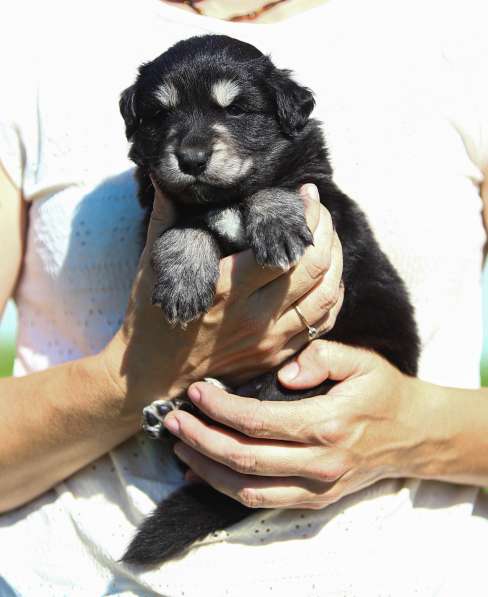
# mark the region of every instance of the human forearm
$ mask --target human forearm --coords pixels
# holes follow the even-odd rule
[[[0,380],[0,435],[3,439],[0,454],[0,511],[5,511],[19,506],[47,490],[82,467],[105,453],[137,431],[139,420],[138,414],[129,410],[117,387],[105,372],[103,362],[99,357],[89,357],[20,378],[9,378]]]
[[[410,387],[418,415],[419,433],[423,440],[412,451],[408,471],[408,476],[482,486],[488,486],[488,389],[470,390],[444,387],[417,380],[411,380]]]

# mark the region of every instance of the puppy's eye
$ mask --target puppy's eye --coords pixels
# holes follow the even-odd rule
[[[142,119],[143,124],[153,124],[159,122],[163,118],[165,114],[164,111],[160,110],[159,111],[151,113],[143,114]]]
[[[244,114],[245,110],[238,104],[231,104],[226,108],[226,112],[230,115],[234,116],[238,116]]]

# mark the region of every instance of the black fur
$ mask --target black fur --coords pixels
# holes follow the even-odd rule
[[[218,273],[218,261],[224,255],[250,245],[261,265],[287,267],[297,262],[312,239],[305,220],[298,188],[305,183],[315,183],[333,221],[343,247],[345,296],[339,317],[328,339],[375,350],[408,375],[416,375],[419,345],[413,311],[403,282],[378,245],[363,213],[334,183],[325,145],[317,122],[308,118],[314,106],[312,93],[292,80],[288,71],[279,70],[253,46],[224,36],[204,36],[180,42],[154,61],[142,66],[136,83],[122,94],[120,105],[131,144],[130,156],[139,167],[140,202],[150,211],[154,195],[149,174],[177,206],[178,224],[159,238],[152,253],[156,280],[153,300],[160,305],[169,321],[183,325],[205,312],[212,304]],[[174,494],[145,521],[124,557],[124,561],[147,565],[178,554],[200,537],[243,519],[251,510],[205,486],[193,485]],[[247,385],[242,393],[263,400],[294,400],[328,391],[331,382],[305,392],[291,392],[280,386],[274,371]],[[239,87],[230,105],[222,106],[215,100],[215,85],[220,81],[232,81]],[[223,214],[241,221],[245,239],[228,239],[225,226],[218,226]],[[224,88],[224,105],[233,94],[232,85]]]

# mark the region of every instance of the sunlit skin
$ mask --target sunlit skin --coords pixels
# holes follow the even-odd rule
[[[195,405],[215,421],[215,425],[206,423],[185,412],[170,412],[164,423],[180,441],[175,444],[175,454],[191,468],[187,479],[207,482],[220,491],[250,507],[277,508],[322,508],[383,478],[412,477],[488,486],[488,390],[461,390],[436,386],[402,374],[382,358],[371,352],[317,339],[280,372],[280,381],[292,389],[313,387],[328,378],[339,382],[328,394],[295,402],[261,402],[248,398],[236,396],[205,383],[191,385],[188,394]]]

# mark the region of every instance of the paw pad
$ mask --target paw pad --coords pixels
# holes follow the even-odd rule
[[[175,405],[169,400],[163,400],[157,401],[143,408],[143,415],[142,428],[152,439],[161,439],[167,433],[163,423],[166,416],[169,412],[175,408]]]

